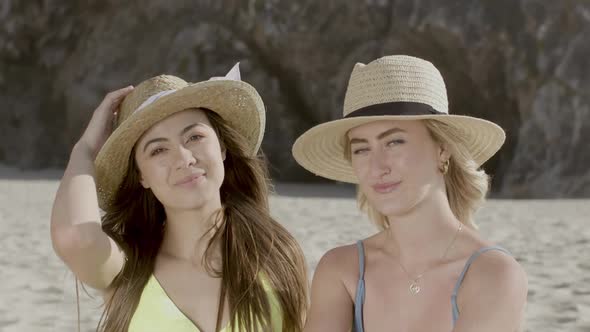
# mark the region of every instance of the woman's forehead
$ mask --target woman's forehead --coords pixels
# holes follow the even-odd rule
[[[350,138],[360,136],[367,138],[380,135],[382,133],[389,131],[393,129],[399,129],[404,132],[409,133],[413,133],[420,132],[425,129],[423,122],[419,120],[379,120],[364,124],[354,127],[348,131],[348,137]]]
[[[204,111],[197,109],[190,109],[173,114],[152,125],[144,134],[143,137],[147,137],[153,134],[165,134],[176,135],[179,130],[192,123],[200,123],[211,127],[210,122]]]

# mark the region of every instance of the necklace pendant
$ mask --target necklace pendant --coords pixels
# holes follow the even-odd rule
[[[420,286],[415,283],[411,283],[411,284],[409,288],[410,292],[415,295],[419,293],[421,290]]]

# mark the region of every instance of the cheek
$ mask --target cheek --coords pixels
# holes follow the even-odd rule
[[[369,172],[368,163],[361,159],[355,161],[351,163],[353,170],[353,172],[356,177],[358,181],[358,185],[360,190],[365,193],[370,193]]]
[[[148,185],[154,189],[160,187],[164,181],[164,177],[162,173],[158,167],[149,167],[145,169],[144,173],[142,173],[143,179]]]
[[[415,188],[429,185],[434,182],[437,175],[435,166],[433,166],[433,161],[427,158],[417,158],[413,160],[412,165],[414,165],[406,174],[408,179],[413,183]]]
[[[201,151],[203,158],[206,158],[207,167],[207,172],[211,176],[220,181],[223,181],[224,175],[224,164],[223,155],[220,150],[219,146],[212,145],[206,148],[208,149]]]
[[[223,179],[225,172],[224,166],[224,162],[222,158],[218,156],[215,156],[210,165],[210,169],[209,171],[214,173],[217,179],[218,178]]]
[[[143,166],[142,176],[144,180],[153,186],[158,186],[165,182],[167,177],[167,171],[168,167],[164,157],[160,159],[152,161]]]
[[[422,176],[426,176],[432,174],[433,170],[437,169],[436,168],[436,164],[434,160],[427,154],[423,153],[425,154],[416,154],[412,155],[412,158],[411,163],[416,166],[416,170],[419,171]]]
[[[406,173],[413,173],[413,171],[420,169],[424,164],[426,160],[427,155],[423,151],[422,147],[411,145],[407,142],[405,146],[401,146],[399,150],[391,150],[389,158],[388,163],[394,168]]]
[[[363,180],[367,173],[368,167],[368,162],[365,157],[365,160],[361,157],[356,157],[351,160],[351,165],[353,169],[353,172],[359,180],[359,182]]]

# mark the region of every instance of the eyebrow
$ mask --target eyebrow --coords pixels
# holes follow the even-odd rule
[[[392,134],[401,132],[405,133],[406,131],[400,128],[395,127],[397,128],[392,128],[385,131],[377,135],[377,139],[381,140],[382,139]],[[357,138],[352,138],[349,143],[350,144],[361,143],[365,143],[369,142],[365,139]]]
[[[150,140],[144,144],[143,152],[145,152],[146,151],[148,146],[153,143],[169,141],[168,140],[167,138],[155,138]],[[179,136],[182,136],[188,132],[195,127],[200,125],[204,125],[201,123],[194,123],[187,126],[180,132]]]

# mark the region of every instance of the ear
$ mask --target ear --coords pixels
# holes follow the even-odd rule
[[[444,161],[449,160],[451,154],[449,150],[449,147],[447,143],[443,143],[439,145],[438,153],[439,161],[443,162]]]
[[[147,182],[147,180],[146,182],[140,172],[139,176],[140,178],[140,183],[145,189],[149,189],[150,187],[150,186]]]
[[[221,151],[222,156],[222,160],[225,161],[226,159],[227,150],[226,148],[222,146]]]

